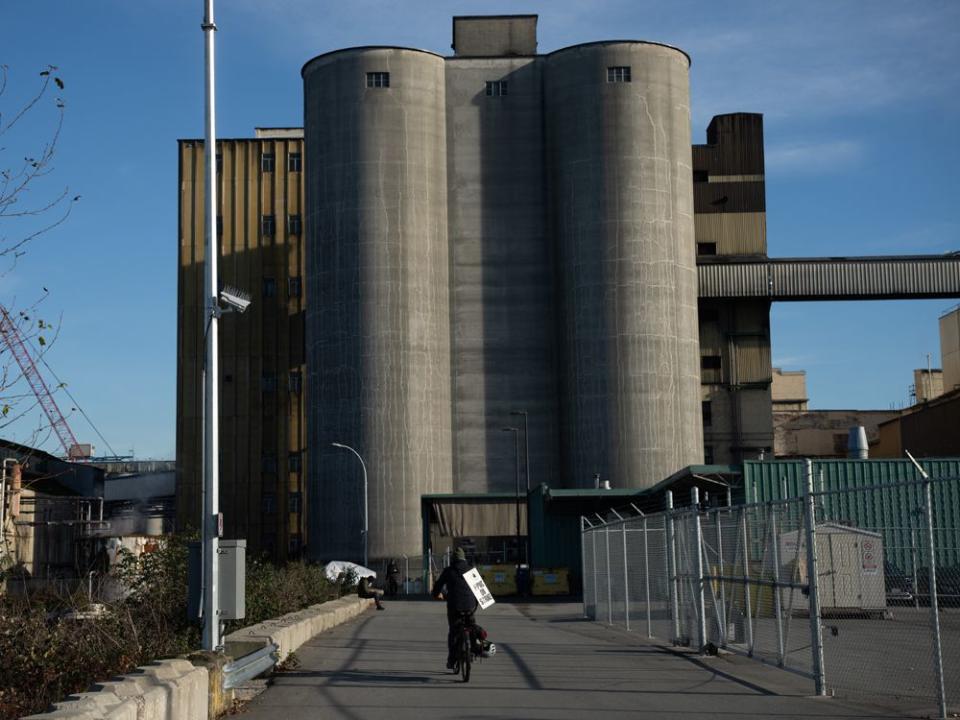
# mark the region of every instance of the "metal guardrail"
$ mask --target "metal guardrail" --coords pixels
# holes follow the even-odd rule
[[[230,689],[235,688],[265,672],[275,666],[279,659],[278,652],[279,648],[276,644],[270,643],[257,651],[241,657],[223,667],[223,689]]]

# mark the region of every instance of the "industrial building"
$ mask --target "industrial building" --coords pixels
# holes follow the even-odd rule
[[[956,297],[960,292],[958,261],[944,257],[771,259],[767,257],[762,115],[741,112],[713,118],[703,144],[691,144],[688,56],[674,47],[643,41],[593,42],[540,54],[534,15],[453,18],[453,56],[397,47],[352,48],[321,54],[304,64],[304,132],[260,130],[253,139],[219,141],[222,281],[254,292],[251,311],[225,320],[222,335],[221,501],[228,536],[247,537],[251,552],[296,557],[305,541],[311,558],[361,557],[365,479],[369,485],[370,557],[420,554],[422,495],[512,493],[519,481],[561,489],[593,488],[595,474],[625,490],[649,488],[684,467],[701,463],[739,463],[773,449],[769,312],[771,301],[905,297]],[[199,513],[202,340],[202,141],[180,141],[180,268],[178,342],[178,522],[196,525]],[[365,466],[333,442],[361,453]]]

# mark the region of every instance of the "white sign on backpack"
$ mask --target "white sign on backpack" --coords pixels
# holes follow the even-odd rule
[[[487,587],[483,579],[475,567],[462,575],[473,593],[479,604],[481,609],[486,609],[495,603],[493,596]]]

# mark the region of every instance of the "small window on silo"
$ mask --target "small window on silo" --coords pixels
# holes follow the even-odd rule
[[[371,88],[390,88],[390,72],[368,72],[366,75],[366,87]]]
[[[263,236],[267,237],[274,236],[276,228],[275,216],[271,214],[267,215],[262,215],[261,222],[261,231]]]
[[[607,83],[622,83],[631,82],[631,66],[615,66],[607,68]]]
[[[508,93],[508,85],[507,81],[501,80],[495,81],[486,81],[486,88],[485,92],[487,96],[496,97],[506,96]]]
[[[275,166],[275,158],[274,154],[270,153],[264,153],[261,157],[261,168],[262,172],[274,172]]]
[[[300,214],[288,214],[287,230],[289,235],[301,235],[302,231],[302,220]]]
[[[302,157],[300,153],[290,153],[288,156],[288,172],[301,172],[302,166]]]

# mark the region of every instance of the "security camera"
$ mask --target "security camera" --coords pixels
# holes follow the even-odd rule
[[[224,286],[221,290],[219,296],[220,301],[227,306],[222,310],[229,312],[234,311],[240,313],[245,312],[251,303],[251,296],[247,293],[231,286]]]

